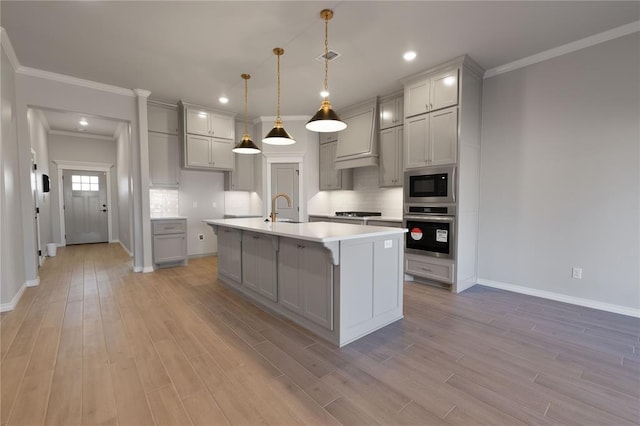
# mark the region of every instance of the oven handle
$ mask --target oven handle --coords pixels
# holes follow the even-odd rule
[[[455,218],[454,216],[443,216],[423,215],[404,215],[404,221],[408,220],[429,221],[447,222],[452,223],[454,222]]]

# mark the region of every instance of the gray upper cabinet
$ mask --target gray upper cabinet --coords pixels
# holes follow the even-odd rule
[[[348,108],[341,112],[341,117],[347,124],[347,128],[338,133],[338,144],[336,154],[336,168],[340,169],[378,165],[379,161],[378,146],[378,134],[377,98],[374,98]]]
[[[158,186],[177,187],[179,184],[179,166],[180,156],[179,152],[180,146],[178,136],[173,134],[149,132],[148,136],[149,144],[149,169],[151,186]]]
[[[150,101],[148,104],[148,132],[154,132],[178,135],[179,131],[178,116],[177,106],[173,105],[167,105]]]
[[[233,114],[209,110],[202,107],[184,102],[180,102],[180,112],[183,146],[184,168],[219,170],[233,170],[235,166],[234,155],[232,151],[234,144],[235,131]]]
[[[455,68],[426,77],[410,83],[405,86],[405,100],[404,109],[405,117],[409,117],[434,111],[454,105],[458,104],[458,68]]]
[[[386,99],[381,99],[379,108],[380,112],[380,122],[379,126],[381,130],[401,125],[403,125],[404,115],[404,98],[402,94]]]
[[[402,160],[403,138],[403,126],[397,126],[382,130],[381,129],[379,138],[380,146],[379,187],[394,187],[403,185],[403,164]]]
[[[259,155],[234,154],[234,166],[233,171],[225,172],[225,191],[255,191],[255,176],[254,171],[256,158],[261,158],[261,156]],[[239,138],[244,132],[244,123],[236,120],[235,127],[235,133]],[[238,142],[235,140],[234,145]]]
[[[338,144],[337,140],[319,146],[319,190],[344,190],[353,189],[353,169],[337,170],[335,166],[336,151]]]
[[[457,138],[458,120],[457,107],[453,107],[428,114],[411,117],[406,119],[406,133],[404,143],[404,161],[405,169],[417,168],[434,165],[455,164],[457,157]]]

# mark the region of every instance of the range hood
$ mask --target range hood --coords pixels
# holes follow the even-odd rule
[[[343,121],[347,123],[347,128],[338,133],[338,140],[335,164],[336,169],[344,169],[361,167],[376,166],[379,164],[378,135],[378,114],[377,109],[378,101],[377,97],[362,102],[347,108],[341,109],[340,115]]]

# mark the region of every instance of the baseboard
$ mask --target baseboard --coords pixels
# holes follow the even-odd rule
[[[187,258],[189,259],[193,259],[205,257],[215,256],[219,253],[217,251],[215,252],[206,253],[200,254],[196,254],[188,255]]]
[[[137,273],[142,272],[143,272],[143,268],[140,266],[134,266],[133,269],[133,271]]]
[[[143,273],[147,273],[154,272],[154,270],[155,270],[153,266],[146,266],[142,268],[141,272]]]
[[[129,257],[133,257],[133,253],[119,240],[114,240],[113,243],[119,243],[123,249],[128,255]]]
[[[640,309],[636,309],[623,306],[606,303],[593,300],[570,296],[558,293],[541,290],[485,279],[478,279],[478,284],[490,287],[547,299],[571,304],[629,316],[640,318]]]
[[[4,304],[0,304],[0,312],[5,312],[14,310],[22,296],[24,292],[28,286],[28,282],[25,282],[20,288],[16,294],[12,299],[10,302]]]
[[[34,287],[39,285],[40,283],[40,281],[39,276],[32,280],[28,280],[26,283],[26,286],[29,287]]]

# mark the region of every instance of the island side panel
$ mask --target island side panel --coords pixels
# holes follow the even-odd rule
[[[402,296],[403,292],[403,242],[402,235],[397,236],[373,237],[341,241],[340,246],[339,288],[340,294],[340,314],[339,319],[340,347],[402,318],[403,314]]]

